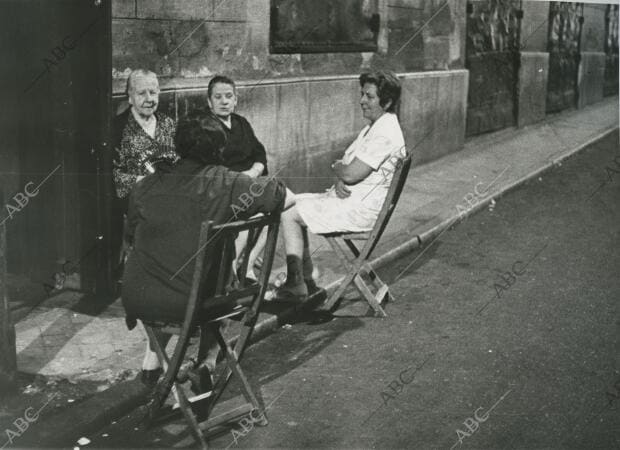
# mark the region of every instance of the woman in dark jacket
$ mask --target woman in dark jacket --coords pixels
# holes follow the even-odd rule
[[[258,213],[267,213],[284,209],[288,191],[282,182],[272,178],[260,177],[253,179],[242,173],[232,171],[221,165],[222,151],[226,142],[226,135],[217,119],[212,116],[205,116],[184,121],[179,124],[176,142],[180,160],[173,164],[166,162],[158,165],[155,172],[138,182],[130,194],[128,217],[127,239],[134,245],[126,264],[122,287],[122,301],[127,313],[129,323],[135,323],[135,319],[162,321],[182,321],[190,290],[194,266],[193,256],[196,252],[201,223],[211,219],[218,225],[235,219],[244,219]],[[234,208],[248,192],[262,192],[250,205],[240,210]],[[214,367],[217,354],[217,346],[214,341],[213,351],[206,362]],[[204,282],[208,284],[217,275],[218,266],[208,273]],[[156,379],[161,371],[151,366],[152,378]]]

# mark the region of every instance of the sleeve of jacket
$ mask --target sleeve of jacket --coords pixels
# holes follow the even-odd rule
[[[258,213],[269,213],[283,210],[286,196],[286,187],[283,182],[272,177],[258,177],[253,179],[246,175],[239,173],[237,177],[233,183],[231,195],[231,207],[234,219],[246,219]]]
[[[252,127],[247,119],[243,118],[244,127],[246,128],[246,134],[248,138],[250,146],[252,150],[252,157],[255,162],[259,162],[263,164],[265,168],[262,175],[267,175],[267,164],[266,153],[264,145],[260,142],[256,136]]]
[[[136,196],[136,192],[134,190],[129,196],[127,216],[124,224],[123,231],[123,239],[129,243],[133,243],[136,228],[139,221],[140,216],[139,211],[139,201]]]

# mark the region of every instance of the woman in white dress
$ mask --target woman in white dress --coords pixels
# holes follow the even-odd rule
[[[332,169],[338,180],[328,191],[318,194],[296,194],[296,205],[282,213],[281,228],[285,243],[287,264],[287,281],[274,292],[274,299],[281,301],[300,301],[317,288],[312,278],[312,263],[309,252],[307,231],[317,234],[348,231],[359,232],[371,230],[378,216],[391,182],[395,159],[406,154],[404,138],[395,112],[400,98],[401,88],[398,78],[390,71],[373,72],[360,75],[361,96],[360,103],[363,115],[370,122],[361,131],[356,139],[346,150],[343,157],[332,164]]]

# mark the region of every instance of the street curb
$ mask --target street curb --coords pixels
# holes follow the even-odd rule
[[[68,407],[63,411],[48,418],[44,417],[30,429],[21,441],[15,443],[21,447],[64,447],[77,445],[77,440],[84,436],[92,440],[92,435],[115,420],[126,415],[148,401],[149,390],[138,379],[121,382],[100,393],[95,394],[86,400],[76,405]]]
[[[565,160],[579,152],[588,146],[620,129],[618,125],[606,131],[602,132],[580,145],[555,158],[550,162],[524,176],[512,183],[501,189],[495,194],[483,199],[477,204],[461,214],[456,214],[447,219],[425,232],[420,234],[371,261],[370,264],[374,269],[379,268],[401,257],[431,240],[435,238],[446,229],[484,208],[495,199],[499,198],[535,177],[540,175]]]

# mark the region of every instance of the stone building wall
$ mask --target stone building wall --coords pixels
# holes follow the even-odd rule
[[[122,108],[125,80],[130,70],[139,67],[149,68],[159,75],[162,88],[160,108],[178,120],[206,103],[206,85],[214,73],[225,73],[239,82],[239,112],[250,119],[258,136],[266,145],[271,167],[276,170],[283,167],[299,189],[320,189],[331,182],[324,176],[329,166],[326,162],[341,153],[363,125],[359,109],[357,77],[361,71],[377,68],[391,69],[401,76],[404,85],[400,117],[408,148],[414,148],[414,163],[426,162],[461,148],[465,137],[469,76],[465,66],[467,0],[357,0],[362,2],[375,2],[380,18],[376,52],[270,54],[270,0],[112,0],[113,89],[115,105]],[[517,87],[517,125],[522,126],[545,118],[545,99],[549,82],[548,23],[550,2],[524,1]],[[580,106],[598,100],[599,62],[604,30],[604,8],[587,6],[585,10],[584,59],[579,76]],[[425,129],[432,121],[442,132]]]
[[[113,78],[126,78],[127,71],[139,66],[149,68],[161,76],[173,78],[196,78],[207,77],[215,73],[226,73],[240,80],[300,76],[353,74],[371,67],[386,67],[398,72],[463,68],[465,0],[377,0],[377,8],[381,18],[377,52],[293,54],[269,54],[270,0],[113,0]]]
[[[233,77],[239,84],[239,113],[248,117],[267,150],[270,167],[288,177],[290,185],[297,190],[320,190],[330,184],[329,163],[343,152],[364,125],[359,106],[359,72],[374,68],[386,68],[401,74],[404,85],[400,118],[408,147],[415,147],[414,162],[428,161],[461,148],[464,138],[464,113],[468,80],[464,65],[465,0],[376,0],[380,19],[377,52],[269,54],[270,0],[113,0],[113,79],[116,106],[121,104],[126,77],[131,69],[145,67],[155,71],[160,77],[162,88],[160,108],[178,120],[206,103],[206,87],[211,74],[223,73]],[[426,124],[437,126],[437,130],[422,140]]]

